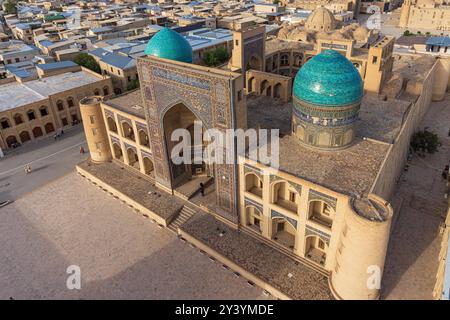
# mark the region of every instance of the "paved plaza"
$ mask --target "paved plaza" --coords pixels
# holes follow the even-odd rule
[[[0,158],[0,202],[9,200],[10,201],[14,200],[27,193],[51,181],[72,171],[76,164],[89,156],[83,128],[80,124],[67,130],[62,138],[55,141],[51,135],[42,139],[24,144],[17,149],[9,150],[5,158]],[[24,166],[30,164],[32,171],[29,175],[24,172]],[[83,155],[79,155],[79,149],[82,145],[87,152]]]
[[[0,285],[0,299],[106,299],[267,299],[260,288],[250,286],[245,279],[238,277],[187,244],[178,240],[174,234],[159,227],[73,172],[30,193],[11,204],[0,209]],[[67,290],[66,285],[67,276],[66,270],[69,265],[77,265],[81,268],[82,290]]]

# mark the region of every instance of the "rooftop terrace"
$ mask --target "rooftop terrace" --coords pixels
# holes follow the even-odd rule
[[[135,90],[115,97],[104,102],[105,104],[114,108],[121,111],[134,115],[143,119],[145,119],[144,109],[142,106],[141,93],[140,88],[139,90]]]
[[[401,123],[401,108],[391,112],[395,118],[390,123],[384,124],[384,114],[393,104],[382,104],[371,112],[367,111],[375,104],[371,101],[363,103],[357,128],[357,137],[354,144],[349,148],[339,151],[320,151],[303,146],[296,137],[289,134],[291,129],[291,117],[292,103],[286,103],[272,100],[266,97],[251,97],[247,98],[249,127],[255,128],[280,129],[280,166],[280,170],[344,194],[366,196],[369,192],[389,148],[388,144],[384,142],[397,134]],[[373,141],[377,139],[383,142]],[[367,137],[372,139],[363,139]]]
[[[0,86],[0,112],[4,111],[46,99],[51,95],[66,91],[96,82],[101,80],[101,76],[97,76],[85,71],[81,71],[77,72],[70,72],[22,83],[16,82],[7,84]]]

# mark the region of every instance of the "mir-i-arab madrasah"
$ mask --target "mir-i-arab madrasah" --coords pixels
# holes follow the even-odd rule
[[[323,7],[307,20],[304,41],[265,35],[265,27],[245,22],[234,27],[231,59],[217,68],[193,64],[192,48],[182,35],[166,27],[149,40],[144,57],[137,59],[140,89],[115,96],[92,96],[80,101],[80,108],[91,158],[76,167],[79,173],[155,222],[175,232],[179,238],[201,249],[281,299],[379,299],[383,284],[382,275],[392,225],[396,222],[396,207],[390,200],[408,157],[410,140],[432,101],[442,100],[449,85],[450,62],[441,57],[393,53],[394,39],[359,28],[339,30],[331,13]],[[193,130],[195,121],[201,121],[204,130],[215,129],[224,132],[229,129],[279,129],[279,167],[275,168],[233,152],[233,164],[175,164],[170,155],[176,143],[170,140],[175,129]],[[203,142],[191,147],[192,157],[207,146]]]

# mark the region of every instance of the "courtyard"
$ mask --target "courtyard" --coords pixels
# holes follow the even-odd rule
[[[271,299],[260,288],[249,285],[244,278],[238,277],[197,249],[178,239],[173,233],[160,227],[78,175],[74,171],[41,187],[0,209],[0,262],[0,299],[210,299]],[[79,266],[81,271],[81,290],[68,290],[65,284],[69,275],[65,272],[70,265]]]

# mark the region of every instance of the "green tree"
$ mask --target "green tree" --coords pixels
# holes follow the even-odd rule
[[[273,4],[279,4],[280,0],[273,0]]]
[[[136,89],[140,87],[140,84],[138,79],[133,79],[135,80],[130,81],[127,86],[127,91]]]
[[[414,152],[419,152],[417,151],[432,153],[436,152],[441,144],[437,135],[425,129],[425,130],[414,133],[411,140],[411,148],[412,148]]]
[[[218,48],[216,49],[210,50],[205,52],[203,56],[203,62],[208,66],[217,66],[226,62],[229,58],[228,52],[226,48]]]
[[[409,36],[413,34],[408,30],[407,30],[405,31],[404,31],[403,35],[405,36]]]
[[[81,66],[82,66],[100,74],[101,74],[101,70],[99,65],[93,57],[86,53],[80,53],[75,57],[74,62]]]
[[[17,2],[17,0],[8,0],[3,3],[3,5],[5,9],[5,13],[8,14],[16,14],[17,12],[16,6]]]

